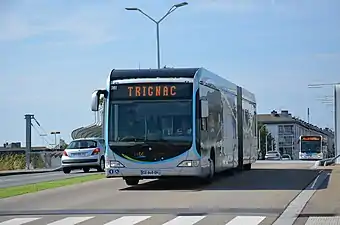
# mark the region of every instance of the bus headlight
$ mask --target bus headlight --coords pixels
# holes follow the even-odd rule
[[[197,167],[199,165],[199,161],[197,160],[186,160],[182,161],[182,162],[178,164],[178,167]]]
[[[109,167],[113,168],[111,167],[116,168],[121,168],[125,167],[123,164],[118,161],[112,160],[111,159],[109,166]]]

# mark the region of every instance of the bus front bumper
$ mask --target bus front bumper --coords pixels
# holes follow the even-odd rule
[[[184,176],[191,177],[203,177],[208,175],[209,173],[209,167],[207,167],[203,168],[199,166],[200,167],[185,167],[163,168],[111,168],[107,168],[105,169],[105,173],[107,178],[116,177],[139,177],[142,179],[154,179],[168,177],[180,177]]]

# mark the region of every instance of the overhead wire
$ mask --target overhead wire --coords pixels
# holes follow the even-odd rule
[[[50,145],[50,143],[47,139],[46,141],[45,135],[44,137],[39,131],[33,124],[32,122],[31,125],[33,128],[37,133],[41,138],[42,136],[42,139],[47,143],[45,144]]]
[[[47,135],[48,133],[46,131],[37,120],[34,116],[33,119],[36,123],[38,126],[44,133],[45,134]],[[45,136],[49,139],[48,142],[49,140],[49,144],[54,142],[53,141],[49,136]]]

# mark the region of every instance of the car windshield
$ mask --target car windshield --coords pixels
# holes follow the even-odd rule
[[[320,141],[301,141],[301,152],[306,153],[316,153],[321,152],[321,145]]]
[[[177,101],[169,100],[167,101],[148,101],[111,103],[110,107],[109,142],[127,142],[160,141],[164,142],[169,141],[192,142],[192,100]]]
[[[72,141],[67,148],[68,149],[81,149],[92,148],[96,148],[97,146],[97,142],[92,140],[75,140],[77,141]]]

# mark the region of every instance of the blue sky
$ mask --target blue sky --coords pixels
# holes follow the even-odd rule
[[[107,76],[112,68],[153,68],[157,67],[155,25],[139,13],[126,11],[124,7],[139,7],[154,18],[160,18],[172,5],[181,2],[173,0],[161,1],[104,0],[100,1],[80,0],[34,0],[1,0],[0,5],[0,108],[1,116],[0,141],[22,141],[25,145],[25,127],[24,114],[33,113],[47,132],[57,130],[61,132],[61,137],[69,141],[71,131],[79,126],[91,124],[94,120],[94,116],[90,109],[90,96],[94,89],[104,87]],[[311,122],[319,126],[332,126],[332,107],[321,102],[318,98],[333,94],[332,88],[311,89],[306,86],[312,83],[340,82],[340,16],[339,11],[340,1],[332,0],[189,0],[188,5],[173,12],[160,26],[161,64],[171,67],[204,67],[248,89],[256,94],[259,113],[267,113],[274,109],[278,110],[287,109],[300,118],[306,119],[307,106],[311,108]],[[41,146],[42,140],[33,129],[33,144]]]

